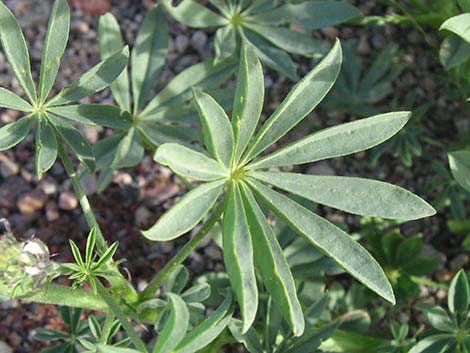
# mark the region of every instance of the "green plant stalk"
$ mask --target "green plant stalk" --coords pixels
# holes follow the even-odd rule
[[[108,291],[100,281],[99,279],[96,279],[96,283],[97,291],[101,298],[105,301],[109,308],[118,319],[134,345],[139,351],[144,353],[148,353],[146,346],[136,333],[130,322],[128,321],[126,316],[119,306],[115,301]]]
[[[77,307],[90,310],[96,310],[100,311],[107,310],[107,305],[101,298],[89,291],[82,289],[73,289],[67,286],[51,284],[41,291],[31,294],[21,294],[13,298],[16,299],[20,299],[46,304],[58,305],[72,307]]]
[[[72,162],[67,153],[61,144],[59,144],[58,152],[63,163],[65,169],[71,181],[90,229],[96,229],[96,241],[98,253],[101,255],[107,250],[106,240],[105,239],[91,207],[90,203],[82,186],[79,175],[73,166]],[[137,293],[133,287],[122,275],[117,269],[114,270],[118,276],[107,278],[114,288],[125,288],[125,299],[130,303],[134,303],[138,298]]]
[[[225,206],[225,199],[220,202],[220,203],[214,212],[204,224],[195,236],[187,243],[179,251],[158,273],[150,282],[141,294],[140,297],[140,301],[144,301],[153,298],[155,294],[176,268],[179,265],[192,253],[217,222],[222,214]]]
[[[90,228],[91,229],[95,228],[97,237],[96,236],[96,241],[98,252],[101,255],[106,251],[107,247],[106,242],[100,227],[97,221],[90,204],[85,192],[81,184],[80,178],[78,174],[75,170],[73,166],[72,162],[67,153],[61,144],[59,144],[58,149],[59,154],[65,169],[71,181],[80,204],[85,216],[87,222]]]

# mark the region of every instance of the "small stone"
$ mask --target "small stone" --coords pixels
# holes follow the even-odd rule
[[[7,155],[1,154],[0,155],[0,174],[3,178],[7,178],[14,175],[18,174],[19,170],[19,168],[17,164],[6,156]]]
[[[87,13],[92,16],[95,16],[102,15],[111,10],[111,4],[110,0],[75,0],[75,5],[83,11]]]
[[[450,261],[449,265],[452,270],[459,270],[469,263],[470,257],[469,255],[464,253],[465,254],[460,254]]]
[[[47,180],[42,179],[39,185],[39,188],[47,195],[52,195],[56,193],[57,193],[58,189],[57,185],[53,179]]]
[[[153,215],[152,214],[149,210],[149,209],[144,206],[139,206],[135,212],[135,225],[140,228],[142,228],[148,225]]]
[[[196,31],[192,36],[190,42],[192,47],[197,50],[202,52],[205,48],[208,39],[206,33],[203,31]]]
[[[324,161],[316,163],[309,168],[307,172],[308,174],[323,175],[328,175],[333,176],[336,174],[334,170],[329,164],[327,161]]]
[[[78,205],[78,201],[74,194],[71,192],[65,191],[67,192],[62,192],[59,197],[59,208],[65,210],[70,211],[76,209]]]
[[[187,36],[183,35],[178,35],[175,40],[174,43],[175,47],[177,52],[181,54],[185,53],[189,45],[189,40]]]
[[[31,192],[24,194],[20,196],[17,202],[17,206],[21,213],[25,215],[30,215],[43,208],[47,200],[47,196],[41,189],[37,188]]]
[[[55,202],[53,201],[48,201],[45,208],[46,210],[46,217],[49,222],[53,222],[58,220],[60,216],[59,211]]]
[[[0,341],[0,353],[13,353],[13,350],[9,345],[2,341]]]
[[[122,172],[118,172],[113,175],[113,183],[120,185],[127,185],[132,184],[133,180],[131,175],[127,173]]]

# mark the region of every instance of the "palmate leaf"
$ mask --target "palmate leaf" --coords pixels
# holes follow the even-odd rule
[[[112,168],[123,168],[132,167],[136,165],[141,161],[144,156],[144,147],[139,133],[135,127],[131,127],[126,134],[119,143],[113,161],[111,165]]]
[[[448,307],[451,313],[457,313],[464,314],[467,310],[470,304],[470,292],[469,283],[465,272],[462,268],[454,277],[451,283],[448,294]]]
[[[184,1],[176,7],[172,6],[171,0],[162,0],[163,4],[166,6],[167,10],[171,11],[171,15],[178,21],[188,26],[196,28],[203,28],[221,26],[227,24],[228,22],[225,18],[218,15],[214,12],[192,0],[186,0]]]
[[[448,154],[449,163],[451,171],[454,177],[457,181],[465,190],[470,191],[470,151],[455,151]]]
[[[343,231],[329,222],[311,212],[287,197],[268,188],[255,180],[250,180],[249,183],[253,190],[272,211],[287,224],[315,246],[319,248],[334,260],[349,273],[369,288],[390,302],[395,304],[395,298],[390,284],[385,274],[380,266],[366,250]]]

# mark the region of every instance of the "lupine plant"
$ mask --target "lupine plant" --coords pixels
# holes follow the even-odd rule
[[[161,5],[155,5],[144,19],[138,33],[135,44],[130,56],[131,71],[129,76],[127,67],[111,85],[113,97],[118,106],[131,117],[132,121],[115,135],[101,141],[98,149],[100,155],[104,155],[102,167],[107,169],[107,174],[114,168],[131,167],[137,165],[143,158],[145,144],[153,148],[165,142],[177,142],[189,144],[199,139],[197,113],[192,104],[186,104],[191,93],[190,88],[195,87],[216,91],[217,97],[223,102],[231,99],[231,90],[214,90],[234,72],[235,62],[229,59],[215,65],[208,61],[193,66],[180,73],[167,86],[148,102],[149,97],[158,75],[164,66],[168,49],[168,27],[166,18]],[[100,18],[99,29],[101,55],[104,60],[112,55],[124,45],[118,22],[112,14],[108,13]],[[132,103],[130,96],[132,86]],[[114,159],[110,159],[110,154]]]
[[[164,0],[167,11],[178,21],[192,28],[202,28],[213,27],[218,28],[215,37],[215,58],[216,62],[228,57],[239,51],[241,43],[250,43],[262,61],[268,66],[293,80],[297,80],[296,66],[290,57],[288,53],[301,55],[309,57],[321,57],[325,52],[324,44],[299,31],[293,30],[288,26],[294,22],[299,22],[305,30],[313,30],[336,25],[361,16],[361,12],[350,4],[339,1],[307,1],[221,0],[213,0],[208,2],[212,8],[204,6],[193,0],[186,0],[174,7],[172,0]]]
[[[218,15],[193,1],[186,0],[174,9],[166,0],[163,4],[173,16],[194,27],[220,26],[216,39],[217,61],[198,64],[182,72],[152,99],[150,95],[158,73],[164,65],[168,33],[161,5],[156,5],[144,20],[131,55],[131,69],[127,69],[129,50],[124,45],[116,19],[109,14],[100,19],[100,36],[103,61],[54,96],[50,97],[68,39],[70,23],[70,11],[66,0],[56,0],[46,35],[38,87],[33,81],[26,43],[18,22],[4,3],[0,3],[0,42],[12,69],[24,92],[25,99],[4,88],[0,88],[0,107],[20,110],[27,115],[0,129],[0,151],[18,145],[36,126],[36,171],[39,178],[50,169],[59,155],[75,190],[90,229],[84,250],[70,240],[74,263],[60,263],[50,259],[47,245],[38,239],[17,241],[8,226],[0,241],[0,300],[19,299],[77,308],[73,311],[61,310],[69,332],[39,330],[38,339],[61,341],[58,346],[48,348],[45,352],[82,351],[93,353],[176,353],[215,352],[228,342],[242,342],[250,352],[297,353],[320,347],[321,342],[332,335],[340,323],[333,321],[316,325],[325,304],[323,298],[305,300],[269,220],[274,215],[305,241],[382,298],[395,304],[392,286],[378,263],[361,244],[339,227],[314,212],[296,197],[353,214],[409,221],[433,215],[435,210],[418,196],[402,188],[381,181],[352,177],[301,174],[297,166],[351,154],[373,148],[396,134],[409,121],[410,113],[403,111],[381,114],[321,130],[281,147],[281,139],[316,108],[332,88],[341,69],[342,51],[338,40],[324,57],[289,93],[284,100],[267,119],[262,118],[265,90],[261,60],[295,80],[295,66],[283,50],[304,55],[319,54],[319,43],[286,27],[296,20],[309,30],[346,21],[358,15],[356,8],[337,1],[209,1],[223,16]],[[145,145],[155,149],[154,160],[170,169],[184,180],[190,191],[142,235],[153,241],[171,241],[191,231],[203,221],[193,236],[168,262],[143,289],[137,290],[122,271],[122,260],[114,260],[119,244],[108,245],[80,181],[82,166],[92,172],[96,165],[94,151],[100,156],[98,165],[103,169],[133,166],[141,160]],[[227,280],[219,292],[203,282],[187,287],[189,274],[181,265],[219,221],[222,226],[222,246]],[[115,134],[93,149],[69,120],[112,128]],[[193,144],[175,123],[192,122],[194,111],[199,116],[204,146]],[[110,86],[116,105],[73,104]],[[151,325],[158,338],[152,348],[143,340],[132,323]],[[214,92],[233,71],[238,58],[235,94]],[[87,325],[80,324],[82,309],[101,311],[105,316],[89,316]],[[213,96],[223,96],[222,102],[234,101],[230,113]],[[206,309],[213,293],[218,299],[210,311]],[[269,325],[259,325],[262,315],[269,316]],[[77,157],[79,166],[75,167],[67,149]],[[316,9],[316,20],[306,17],[311,9]],[[333,8],[333,16],[320,16]],[[60,276],[68,285],[53,281]],[[253,347],[251,338],[261,337]]]
[[[384,272],[366,250],[340,229],[281,193],[273,190],[270,185],[316,202],[357,214],[404,220],[416,219],[434,214],[434,209],[417,196],[401,188],[377,181],[355,178],[307,175],[269,171],[270,168],[302,164],[350,154],[373,147],[391,137],[402,128],[411,115],[407,111],[384,114],[334,127],[313,134],[265,156],[258,157],[295,126],[318,105],[331,88],[339,72],[342,58],[340,45],[338,41],[325,58],[294,87],[278,108],[255,134],[263,104],[264,87],[261,66],[254,50],[249,46],[243,46],[231,121],[214,99],[200,90],[194,90],[194,98],[199,110],[207,153],[202,153],[178,144],[163,144],[156,150],[154,160],[168,166],[178,175],[204,182],[186,195],[151,228],[142,233],[151,240],[164,241],[173,240],[194,228],[214,206],[215,210],[204,227],[210,228],[223,213],[223,246],[226,269],[240,306],[243,321],[242,334],[248,330],[255,319],[258,305],[255,267],[259,273],[263,282],[296,335],[302,334],[304,327],[303,315],[297,298],[292,275],[273,232],[259,203],[267,207],[295,231],[332,258],[348,272],[372,290],[394,304],[395,298]],[[154,290],[159,287],[152,283],[148,287]],[[199,239],[195,237],[191,241],[196,243]]]
[[[447,304],[447,310],[439,306],[427,304],[423,303],[420,307],[426,316],[433,329],[425,332],[420,340],[410,351],[410,353],[438,352],[447,353],[464,353],[470,351],[470,312],[469,310],[470,296],[469,282],[464,270],[460,270],[454,277],[451,282],[448,293]]]

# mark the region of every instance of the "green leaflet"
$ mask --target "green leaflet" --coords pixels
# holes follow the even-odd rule
[[[222,192],[226,181],[214,181],[199,186],[192,190],[188,193],[156,222],[154,226],[148,230],[141,232],[145,237],[154,241],[166,241],[174,239],[194,228],[198,223],[207,213],[211,209]]]
[[[220,105],[209,95],[199,90],[195,90],[193,91],[195,102],[196,102],[204,132],[205,142],[207,148],[214,158],[227,167],[230,167],[233,150],[233,144],[234,140],[233,131],[229,119]]]
[[[380,265],[374,259],[360,244],[355,241],[347,234],[340,229],[324,219],[311,212],[302,206],[283,195],[270,189],[257,181],[250,179],[249,182],[254,191],[272,211],[288,225],[307,240],[320,249],[329,256],[354,277],[366,286],[390,302],[395,303],[394,295],[390,284]]]
[[[345,2],[326,0],[328,1],[318,0],[316,1],[306,1],[294,4],[288,4],[279,7],[273,10],[264,12],[253,16],[256,20],[271,23],[279,23],[295,21],[299,21],[306,30],[314,30],[334,26],[362,15],[360,11],[355,7]]]
[[[245,210],[238,185],[232,183],[229,187],[226,206],[223,219],[223,239],[224,259],[226,270],[229,276],[231,286],[235,292],[240,308],[243,321],[242,334],[246,333],[255,320],[258,306],[258,291],[256,281],[253,259],[253,248],[252,239],[255,235],[250,234],[250,229],[248,225]]]
[[[135,127],[131,127],[124,138],[120,142],[117,148],[115,156],[113,161],[110,167],[117,169],[121,168],[125,168],[134,166],[141,161],[144,155],[144,146],[138,131]]]
[[[162,2],[166,8],[167,11],[178,21],[190,27],[199,28],[213,27],[222,26],[228,24],[228,21],[224,18],[218,15],[212,11],[192,0],[185,0],[176,7],[172,6],[171,0],[163,0]]]
[[[448,156],[450,168],[454,177],[460,185],[468,191],[470,191],[470,151],[456,151],[454,152],[449,152]]]
[[[216,32],[214,43],[215,51],[215,57],[214,62],[218,63],[234,54],[237,48],[237,41],[236,32],[234,26],[229,25],[224,27],[219,28]]]
[[[21,118],[17,121],[8,124],[0,128],[0,151],[9,149],[13,147],[19,143],[28,135],[31,130],[33,121],[33,115],[31,114]]]
[[[339,73],[342,58],[341,53],[341,46],[338,40],[325,58],[306,76],[292,89],[286,98],[266,122],[255,138],[253,145],[244,160],[249,160],[255,157],[271,145],[277,141],[295,126],[309,113],[318,105],[332,87]]]
[[[470,292],[469,283],[465,272],[462,268],[454,277],[451,283],[448,294],[448,307],[452,314],[459,313],[464,314],[467,310],[470,304]]]
[[[241,185],[243,204],[245,210],[251,237],[253,243],[254,257],[264,284],[284,317],[289,323],[295,336],[300,336],[304,333],[305,324],[301,306],[297,297],[297,291],[293,277],[286,259],[274,233],[268,223],[263,213],[251,192],[245,185]]]
[[[42,57],[40,74],[38,99],[42,102],[46,100],[54,84],[67,43],[69,35],[70,25],[70,12],[68,4],[66,0],[56,0],[54,4],[45,39]]]
[[[99,344],[95,347],[99,348],[97,353],[141,353],[143,352],[134,349],[128,348],[123,348],[115,346],[112,346]]]
[[[132,116],[126,111],[122,110],[119,108],[111,105],[93,104],[82,104],[80,105],[73,105],[52,107],[48,110],[56,115],[64,117],[84,124],[99,125],[116,129],[129,129],[132,125]]]
[[[223,303],[219,306],[215,312],[189,332],[173,351],[176,353],[196,353],[206,346],[219,336],[228,324],[233,314],[232,299],[232,295],[228,294]]]
[[[20,26],[13,14],[3,2],[0,2],[0,41],[9,63],[18,81],[31,102],[36,101],[36,90],[31,71],[29,51],[28,50],[25,39]]]
[[[465,13],[451,18],[446,21],[441,25],[440,30],[447,30],[452,32],[459,36],[467,42],[470,43],[470,13]]]
[[[155,153],[154,158],[155,161],[161,164],[169,167],[177,174],[197,180],[206,181],[210,181],[229,176],[228,175],[228,171],[218,162],[201,153],[175,143],[168,143],[160,146]]]
[[[352,177],[307,175],[293,173],[271,172],[250,172],[250,176],[315,202],[345,211],[354,214],[400,220],[413,220],[433,215],[437,212],[426,202],[412,193],[400,187],[390,184],[375,180]]]
[[[131,73],[132,83],[132,89],[134,97],[134,113],[137,113],[143,105],[151,90],[157,76],[164,64],[168,49],[168,25],[162,7],[157,4],[152,9],[145,18],[139,30],[131,56],[132,74]]]
[[[29,112],[33,109],[31,105],[20,97],[18,96],[14,93],[4,88],[0,88],[0,107],[2,108],[13,109],[19,110],[25,112]]]
[[[233,129],[235,133],[236,148],[233,162],[237,164],[240,158],[254,133],[260,117],[263,108],[264,98],[264,78],[261,64],[255,53],[253,48],[248,45],[244,45],[240,54],[241,61],[237,78],[237,83],[233,108],[232,119]]]
[[[245,23],[244,26],[259,35],[279,48],[288,52],[305,56],[312,56],[321,55],[324,50],[324,45],[322,41],[316,40],[313,39],[306,34],[281,27],[270,26],[262,24],[250,23]]]
[[[95,168],[95,163],[93,153],[90,145],[82,135],[79,130],[74,127],[60,118],[57,117],[52,114],[47,114],[46,116],[49,121],[53,126],[55,130],[58,134],[61,141],[65,143],[70,149],[85,166],[92,172]]]
[[[411,116],[410,112],[392,112],[358,120],[322,130],[318,132],[308,136],[250,164],[247,169],[255,169],[275,167],[308,163],[326,159],[348,155],[371,148],[385,141],[394,135],[404,126]]]
[[[104,60],[92,68],[84,74],[77,80],[60,91],[58,95],[52,99],[47,103],[48,107],[62,105],[78,101],[86,97],[102,90],[105,88],[119,76],[127,64],[129,53],[129,49],[126,45],[123,49]]]
[[[208,90],[215,89],[229,77],[235,68],[236,61],[232,59],[228,59],[215,65],[212,61],[207,61],[194,65],[184,70],[174,77],[168,85],[154,97],[138,117],[142,118],[154,113],[164,105],[172,104],[172,100],[177,98],[185,100],[191,98],[191,88],[197,87],[201,89]]]
[[[101,56],[102,60],[106,59],[116,52],[123,48],[125,44],[123,40],[119,25],[115,17],[109,12],[108,13],[100,17],[99,24],[99,40]],[[114,100],[122,109],[131,112],[130,99],[129,77],[127,68],[125,68],[115,81],[110,86]]]
[[[58,146],[57,141],[54,130],[48,120],[44,117],[40,117],[38,120],[38,126],[36,132],[36,146],[35,163],[36,173],[39,179],[41,179],[42,175],[46,172],[52,167],[56,160],[58,151]]]
[[[157,342],[153,350],[153,353],[171,353],[184,337],[188,328],[189,320],[189,311],[184,301],[177,295],[168,292],[168,296],[170,300],[170,316],[158,338]]]
[[[288,54],[277,48],[264,38],[246,28],[239,28],[239,31],[244,41],[253,46],[257,56],[268,66],[286,76],[293,81],[297,81],[298,77],[296,71],[296,66]]]
[[[412,348],[408,353],[434,353],[447,352],[447,348],[453,344],[453,336],[449,334],[438,334],[429,336],[420,341],[414,346]]]

